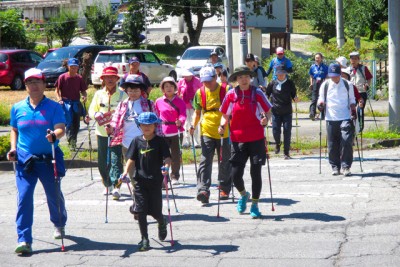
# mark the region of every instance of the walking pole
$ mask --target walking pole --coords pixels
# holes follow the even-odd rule
[[[55,185],[57,193],[57,207],[59,215],[59,222],[60,226],[62,224],[61,213],[61,203],[60,205],[61,192],[60,177],[59,179],[56,165],[55,146],[54,143],[56,141],[56,137],[54,133],[50,130],[47,130],[47,133],[52,135],[52,140],[51,144],[52,150],[52,160],[54,173],[55,181]],[[64,242],[64,237],[62,231],[61,234],[61,243],[62,241],[61,251],[63,252],[65,251]]]
[[[111,179],[109,176],[109,172],[111,168],[111,148],[110,150],[111,137],[109,133],[108,136],[107,153],[107,177],[110,181],[111,183]],[[106,189],[106,202],[105,219],[105,223],[108,223],[108,210],[109,186],[107,186]]]
[[[181,133],[179,129],[179,127],[177,127],[178,129],[178,139],[180,154],[180,159],[181,167],[182,175],[183,185],[185,185],[184,173],[183,168],[183,164],[182,149],[181,138],[180,140]],[[172,186],[171,187],[172,189]]]
[[[175,195],[173,189],[171,179],[170,180],[168,176],[167,178],[169,179],[166,181],[169,181],[171,191],[173,199],[176,212],[177,213],[179,213],[176,203]]]
[[[220,143],[220,147],[218,161],[218,176],[220,175],[221,167],[222,157],[223,139],[223,135],[221,135]],[[221,184],[219,178],[218,181],[218,203],[217,214],[217,218],[221,217],[220,216],[219,212],[220,210],[220,202]]]
[[[361,160],[360,151],[358,141],[357,134],[355,134],[357,148],[358,152],[360,167],[361,172],[363,172]],[[354,123],[355,125],[355,120]]]
[[[121,173],[120,180],[119,178],[120,182],[120,183],[125,182],[126,182],[128,189],[132,198],[133,203],[132,208],[134,207],[135,203],[135,199],[132,189],[131,191],[130,182],[131,182],[130,178],[126,176],[122,176],[122,175]],[[132,212],[133,214],[133,209]]]
[[[92,150],[91,133],[91,128],[88,120],[87,123],[84,117],[84,122],[87,126],[88,133],[89,147],[89,158],[90,166],[91,180],[93,180],[92,164]],[[87,115],[87,112],[86,101],[85,101],[83,106],[85,110],[85,114]],[[94,125],[93,123],[92,128]]]
[[[298,114],[297,103],[295,100],[295,108],[296,124],[296,140],[297,150],[297,154],[299,151],[299,145],[298,130]]]
[[[319,134],[320,140],[320,144],[319,155],[320,153],[319,160],[319,174],[321,174],[321,165],[322,149],[322,118],[320,118],[320,129]]]
[[[361,142],[360,147],[361,145],[361,159],[363,162],[363,131],[360,131]],[[360,116],[363,116],[363,111],[360,107]],[[361,127],[360,125],[360,129],[362,129],[363,129],[364,125],[364,123],[362,123],[362,128]]]
[[[168,179],[167,175],[164,175],[164,181],[163,181],[165,185],[166,193],[167,207],[168,211],[168,215],[170,227],[171,241],[170,240],[171,246],[174,246],[173,234],[172,229],[172,224],[170,208],[168,193]],[[165,170],[165,167],[162,167],[162,170]]]
[[[270,192],[271,202],[272,207],[271,208],[272,211],[275,211],[274,206],[273,200],[272,187],[271,178],[270,169],[269,158],[269,154],[267,142],[265,142],[265,146],[266,154],[267,165],[269,181]],[[267,140],[265,137],[265,141]]]
[[[197,165],[196,154],[194,140],[194,135],[191,135],[192,143],[192,149],[194,160],[195,167],[196,177],[196,179],[198,175],[197,174]]]
[[[377,130],[378,128],[378,127],[374,113],[370,99],[369,99],[367,95],[367,99],[369,103],[371,110],[374,120]]]

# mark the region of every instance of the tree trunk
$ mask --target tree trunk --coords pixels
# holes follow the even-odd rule
[[[197,11],[197,18],[198,18],[197,22],[196,29],[194,28],[192,20],[192,16],[190,11],[190,7],[184,9],[184,20],[188,28],[187,32],[189,36],[189,42],[191,46],[196,46],[200,45],[199,43],[199,39],[203,28],[204,22],[208,17],[205,17],[201,11]]]

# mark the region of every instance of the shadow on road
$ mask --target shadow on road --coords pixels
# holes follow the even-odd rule
[[[191,250],[200,251],[208,253],[213,256],[216,256],[225,253],[235,252],[238,251],[239,246],[233,245],[183,245],[178,242],[178,241],[174,240],[174,246],[172,246],[161,248],[155,248],[158,250],[165,250],[169,253],[171,253],[182,250]]]
[[[276,221],[283,221],[286,219],[296,219],[311,220],[327,222],[338,221],[342,221],[346,220],[344,217],[331,215],[324,213],[292,213],[287,215],[267,216],[262,216],[263,219],[273,219]]]
[[[363,178],[380,177],[385,177],[396,178],[400,178],[400,174],[390,173],[376,172],[373,172],[369,173],[364,173],[357,175],[360,176]]]

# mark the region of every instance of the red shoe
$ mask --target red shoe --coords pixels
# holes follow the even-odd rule
[[[229,193],[228,195],[225,191],[221,190],[220,189],[220,194],[219,195],[221,200],[225,200],[229,199]]]

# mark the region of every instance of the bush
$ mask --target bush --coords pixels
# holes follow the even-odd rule
[[[34,51],[38,52],[39,54],[44,55],[48,49],[49,48],[45,45],[41,44],[36,44],[35,48],[34,46]]]
[[[0,136],[0,160],[6,160],[8,151],[9,151],[11,147],[10,142],[10,136],[9,134],[7,135]]]
[[[9,125],[10,119],[10,114],[11,106],[7,104],[1,103],[0,104],[0,125]]]

